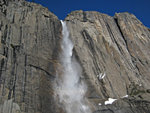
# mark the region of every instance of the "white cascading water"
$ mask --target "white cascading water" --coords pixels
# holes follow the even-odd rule
[[[73,48],[73,44],[69,38],[69,32],[66,25],[66,22],[61,21],[63,29],[62,34],[63,32],[63,38],[61,46],[62,50],[62,52],[60,55],[60,59],[63,70],[61,74],[57,76],[57,83],[58,83],[55,89],[56,91],[57,96],[59,97],[60,103],[62,103],[65,108],[66,112],[69,113],[91,113],[90,109],[89,108],[86,104],[87,103],[85,98],[86,86],[80,79],[81,75],[81,68],[77,61],[76,61],[75,57],[73,57],[72,52]]]

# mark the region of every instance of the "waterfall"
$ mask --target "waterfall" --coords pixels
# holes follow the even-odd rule
[[[81,68],[79,64],[73,55],[73,44],[71,40],[69,38],[69,32],[66,25],[66,22],[61,21],[63,29],[62,28],[63,37],[61,45],[62,52],[60,55],[60,60],[62,68],[61,74],[60,72],[58,76],[57,74],[57,85],[55,89],[56,91],[56,93],[59,99],[60,103],[62,103],[67,113],[91,113],[89,107],[85,104],[87,104],[87,102],[85,98],[85,95],[87,87],[86,86],[84,82],[80,79],[82,72]]]

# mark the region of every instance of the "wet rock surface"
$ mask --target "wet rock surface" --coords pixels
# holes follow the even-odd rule
[[[67,16],[65,20],[67,24],[71,39],[74,44],[73,54],[81,65],[83,73],[80,79],[86,82],[88,89],[86,96],[89,101],[89,105],[94,113],[149,113],[150,111],[150,55],[150,29],[144,26],[134,15],[127,13],[116,13],[114,17],[109,16],[105,14],[94,12],[74,11]],[[55,81],[56,69],[61,66],[58,57],[61,50],[60,48],[62,35],[62,27],[59,19],[46,8],[44,8],[40,5],[23,1],[24,0],[16,1],[9,1],[5,3],[1,0],[0,5],[1,10],[0,13],[0,113],[65,113],[62,106],[54,96],[53,85]],[[118,99],[111,104],[105,106],[105,102],[110,98]],[[128,95],[128,98],[123,96]]]

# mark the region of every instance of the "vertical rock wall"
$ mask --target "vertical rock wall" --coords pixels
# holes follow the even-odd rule
[[[57,17],[46,9],[39,5],[22,1],[18,1],[16,2],[8,2],[6,9],[6,13],[0,11],[0,113],[48,113],[54,108],[54,104],[52,96],[53,92],[52,87],[52,83],[55,77],[55,69],[57,65],[57,53],[59,49],[59,45],[61,34],[61,24]]]
[[[70,36],[74,43],[74,53],[78,59],[84,71],[83,75],[84,75],[83,79],[87,82],[89,90],[87,95],[89,98],[89,100],[95,108],[92,108],[98,111],[95,113],[103,113],[104,109],[107,113],[111,111],[110,110],[116,113],[122,113],[126,112],[120,107],[125,106],[131,110],[128,113],[132,112],[132,102],[123,103],[121,104],[118,102],[122,101],[122,97],[129,94],[129,97],[132,101],[138,98],[139,102],[143,103],[143,105],[139,105],[134,101],[135,106],[133,111],[137,113],[146,112],[150,111],[150,107],[145,107],[150,100],[148,91],[150,84],[149,80],[150,76],[150,50],[149,52],[150,44],[150,30],[143,25],[134,15],[127,13],[119,13],[112,17],[101,13],[95,12],[74,11],[66,17],[67,24],[69,28],[70,32]],[[104,105],[105,101],[109,98],[114,98],[118,100],[115,102],[120,104],[115,104],[116,108],[114,109],[110,104],[111,108],[105,108],[110,106]],[[141,107],[142,111],[135,110],[140,108],[137,107]],[[103,105],[99,106],[99,103]],[[144,104],[143,100],[146,101]],[[118,107],[117,105],[122,106]]]
[[[65,18],[71,39],[74,44],[73,54],[81,65],[83,71],[81,80],[85,81],[88,87],[88,91],[86,95],[89,101],[89,105],[93,113],[149,113],[150,111],[150,55],[150,29],[146,28],[134,15],[127,13],[118,13],[113,17],[101,13],[95,12],[74,11]],[[8,0],[10,1],[2,0],[0,2],[0,113],[64,113],[62,104],[53,96],[53,84],[55,81],[56,69],[61,66],[58,59],[58,56],[61,50],[60,48],[60,44],[62,36],[62,27],[59,19],[45,8],[37,4],[26,2],[23,0]],[[104,105],[108,98],[118,99],[110,105]],[[124,98],[122,97],[128,94],[128,97]]]

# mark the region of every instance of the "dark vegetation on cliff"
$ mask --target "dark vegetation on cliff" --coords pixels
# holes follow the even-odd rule
[[[89,101],[89,105],[94,113],[150,113],[150,55],[150,29],[146,28],[133,14],[125,13],[116,13],[114,17],[109,16],[98,12],[81,11],[75,11],[69,14],[68,15],[65,20],[69,30],[71,39],[74,44],[73,54],[81,65],[83,78],[82,76],[81,80],[85,81],[88,86],[88,91],[86,95]],[[34,3],[30,3],[22,0],[18,1],[9,1],[1,0],[0,3],[0,113],[64,113],[62,105],[53,97],[54,93],[53,85],[55,81],[56,70],[61,67],[61,66],[58,56],[61,50],[60,45],[62,38],[62,26],[60,20],[46,8]],[[112,105],[105,105],[105,101],[109,98],[117,99]],[[104,72],[106,76],[102,80],[99,75],[104,75]],[[122,97],[128,94],[128,97],[124,98]]]

